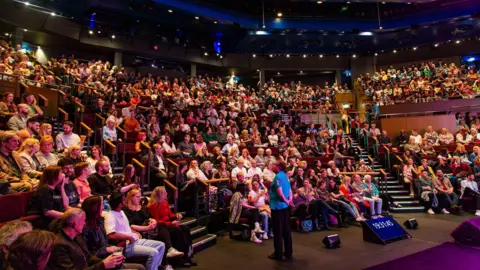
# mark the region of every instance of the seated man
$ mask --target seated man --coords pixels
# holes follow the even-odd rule
[[[478,186],[478,184],[474,181],[475,177],[473,174],[469,174],[467,178],[465,180],[461,181],[461,193],[460,198],[462,199],[466,198],[473,199],[475,203],[476,207],[476,211],[475,215],[480,217],[480,194]]]
[[[0,133],[0,179],[3,180],[8,181],[10,185],[11,191],[18,192],[23,192],[32,190],[33,186],[38,183],[32,181],[26,174],[22,174],[20,169],[12,153],[18,149],[19,143],[19,137],[17,136],[15,131],[6,131]]]
[[[21,235],[27,232],[32,231],[32,225],[30,222],[26,221],[15,220],[5,223],[5,225],[0,228],[0,269],[7,269],[4,264],[7,259],[8,250],[11,244]]]
[[[457,207],[459,203],[459,197],[455,192],[451,182],[449,178],[445,176],[441,170],[437,170],[436,173],[436,189],[438,190],[439,194],[443,194],[448,204],[451,208],[457,208]]]
[[[161,264],[165,249],[165,244],[159,241],[143,239],[140,238],[140,234],[131,230],[128,219],[122,209],[125,205],[125,196],[121,193],[115,193],[109,198],[109,203],[112,209],[107,215],[105,219],[105,229],[107,236],[110,241],[126,241],[124,253],[126,257],[141,256],[148,257],[145,266],[147,270],[157,270]]]
[[[27,127],[27,121],[29,117],[28,114],[28,105],[22,103],[17,106],[18,110],[18,114],[15,115],[10,118],[7,123],[7,126],[11,129],[15,131],[18,131]]]
[[[389,146],[393,145],[392,144],[391,138],[387,135],[387,131],[385,130],[383,130],[381,135],[379,137],[378,135],[378,140],[379,144]]]
[[[73,129],[74,125],[71,121],[65,121],[63,124],[63,132],[59,133],[56,137],[56,141],[57,151],[60,152],[65,150],[66,151],[70,146],[77,145],[81,145],[81,140],[79,136],[77,134],[73,133]]]
[[[115,269],[122,264],[125,258],[123,255],[118,255],[112,254],[102,261],[102,260],[89,252],[83,240],[82,231],[85,224],[85,220],[86,216],[84,211],[78,208],[69,208],[63,215],[61,219],[61,229],[58,233],[50,258],[47,264],[48,269]]]
[[[188,134],[184,136],[184,141],[180,142],[178,145],[178,149],[180,150],[184,157],[194,157],[192,156],[196,153],[194,145],[190,142],[190,134],[189,136]]]
[[[154,150],[154,154],[150,155],[150,166],[151,170],[152,180],[150,184],[151,186],[152,191],[156,186],[163,185],[164,180],[169,176],[167,176],[166,167],[166,162],[164,156],[164,149],[160,143],[158,143],[153,145]]]
[[[243,176],[247,176],[247,170],[244,166],[244,161],[243,157],[239,157],[237,161],[237,166],[232,170],[231,175],[232,181],[237,181],[237,174],[240,172],[244,173],[243,174]],[[245,179],[248,180],[250,179]]]

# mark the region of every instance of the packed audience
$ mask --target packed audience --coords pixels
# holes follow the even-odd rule
[[[466,206],[475,211],[475,215],[480,216],[480,195],[477,183],[480,179],[480,160],[479,155],[480,151],[478,131],[480,127],[480,118],[472,116],[468,111],[465,115],[456,113],[457,130],[448,131],[445,127],[437,131],[431,126],[427,126],[424,132],[415,129],[410,131],[400,130],[399,135],[393,140],[384,129],[381,133],[373,124],[364,123],[359,133],[361,137],[369,137],[375,140],[378,144],[386,147],[396,158],[392,158],[402,183],[409,187],[411,197],[415,196],[421,200],[427,212],[432,215],[438,212],[445,214],[462,212],[461,204],[472,201],[472,206]]]
[[[459,67],[452,63],[448,63],[441,62],[429,62],[396,68],[390,66],[387,70],[382,69],[372,74],[368,73],[360,75],[357,81],[365,92],[366,96],[381,106],[398,103],[417,103],[428,102],[458,98],[472,98],[476,97],[479,89],[479,84],[480,72],[473,66],[469,66],[463,65]]]

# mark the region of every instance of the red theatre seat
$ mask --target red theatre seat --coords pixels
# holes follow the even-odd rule
[[[4,210],[0,212],[0,227],[6,223],[10,221],[16,220],[18,219],[27,221],[31,221],[39,217],[36,215],[26,215],[29,202],[31,199],[33,194],[33,190],[32,192],[28,192],[12,194],[4,195],[0,196],[0,204]]]

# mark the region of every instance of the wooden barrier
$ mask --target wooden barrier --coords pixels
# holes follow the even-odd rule
[[[46,117],[57,117],[58,115],[59,103],[59,94],[58,90],[54,89],[39,87],[33,86],[29,86],[28,88],[28,92],[32,94],[36,97],[39,102],[39,106],[44,106],[43,110],[44,114],[43,116]],[[46,102],[46,104],[41,104],[41,102]]]
[[[176,213],[178,209],[178,188],[173,185],[172,183],[167,180],[164,180],[164,184],[166,188],[170,188],[173,192],[174,196],[174,212]]]
[[[140,184],[142,192],[145,184],[145,167],[141,162],[134,158],[133,157],[132,162],[133,166],[137,168],[136,172],[137,171],[140,171]]]
[[[0,94],[2,95],[7,92],[9,92],[13,93],[15,97],[19,97],[20,95],[20,89],[19,85],[20,81],[18,76],[13,75],[4,73],[0,73]]]
[[[480,100],[475,98],[476,99],[457,99],[441,101],[421,103],[409,103],[381,106],[380,109],[381,115],[390,114],[397,114],[417,112],[436,111],[444,110],[445,111],[457,111],[463,107],[474,106],[480,104]],[[478,107],[477,110],[480,110]],[[463,111],[467,111],[467,109]]]

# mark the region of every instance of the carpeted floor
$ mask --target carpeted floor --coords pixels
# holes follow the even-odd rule
[[[254,269],[268,270],[273,269],[346,269],[351,270],[362,269],[374,266],[400,258],[435,247],[445,242],[451,241],[450,232],[462,221],[474,217],[470,215],[459,216],[449,215],[440,215],[430,216],[426,214],[398,214],[393,217],[401,224],[409,218],[416,218],[419,224],[419,230],[409,231],[413,238],[392,243],[384,246],[363,241],[361,227],[352,227],[334,232],[340,235],[343,247],[335,250],[327,250],[322,243],[322,239],[333,232],[318,232],[307,234],[293,233],[294,251],[295,260],[291,262],[279,262],[271,261],[267,257],[273,250],[273,240],[268,240],[259,245],[248,242],[231,240],[227,237],[219,237],[216,245],[201,252],[196,256],[199,266],[194,268],[198,270],[209,269],[247,270]]]

